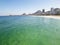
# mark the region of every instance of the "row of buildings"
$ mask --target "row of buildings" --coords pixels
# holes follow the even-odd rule
[[[50,11],[45,11],[45,9],[42,9],[42,12],[41,10],[35,11],[37,12],[30,14],[33,15],[60,15],[60,8],[51,8]]]

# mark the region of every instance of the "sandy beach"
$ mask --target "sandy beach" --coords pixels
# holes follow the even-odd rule
[[[34,17],[40,17],[51,18],[56,19],[60,19],[60,16],[37,16],[31,15]]]

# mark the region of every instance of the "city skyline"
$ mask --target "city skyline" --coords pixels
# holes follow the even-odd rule
[[[46,11],[49,10],[51,10],[49,9],[53,7],[54,8],[60,8],[60,4],[59,6],[60,2],[59,4],[60,0],[0,0],[0,15],[11,15],[9,14],[14,15],[19,15],[23,13],[27,13],[27,14],[35,12],[35,11],[45,9]]]

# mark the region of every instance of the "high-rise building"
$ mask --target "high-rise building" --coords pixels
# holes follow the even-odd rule
[[[42,9],[42,14],[45,14],[45,9]]]
[[[42,9],[42,13],[45,13],[45,9]]]
[[[51,8],[50,13],[52,15],[56,14],[55,13],[54,8]]]

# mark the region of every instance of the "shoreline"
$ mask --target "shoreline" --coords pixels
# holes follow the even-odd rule
[[[56,19],[60,19],[60,16],[56,15],[58,16],[54,15],[51,15],[47,16],[49,15],[45,16],[47,15],[44,16],[40,15],[42,16],[38,15],[15,15],[18,16],[27,16],[38,17],[50,18]],[[14,14],[13,16],[15,16]]]
[[[60,19],[60,16],[50,16],[52,15],[48,16],[40,16],[32,15],[32,17],[40,17],[51,18],[56,19]]]

